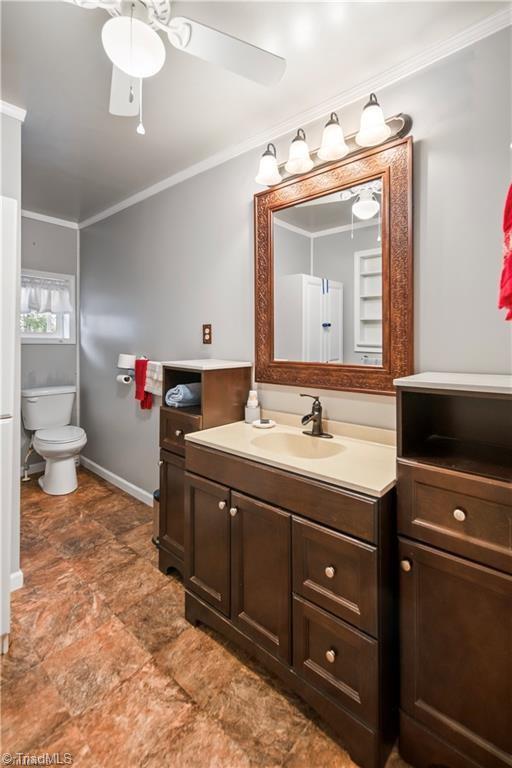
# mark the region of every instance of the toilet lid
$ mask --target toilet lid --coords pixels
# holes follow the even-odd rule
[[[49,443],[66,443],[76,441],[83,437],[85,433],[83,429],[79,427],[70,425],[65,425],[67,426],[56,427],[37,430],[35,436],[39,439]]]

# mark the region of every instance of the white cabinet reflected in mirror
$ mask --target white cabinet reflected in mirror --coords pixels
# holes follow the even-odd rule
[[[382,177],[333,192],[273,212],[272,219],[274,298],[274,360],[333,364],[382,366],[383,313],[382,296],[382,235],[381,231]]]

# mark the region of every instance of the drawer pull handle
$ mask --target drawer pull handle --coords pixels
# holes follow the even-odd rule
[[[158,465],[159,467],[163,466],[164,462],[164,461],[160,459],[158,462]]]
[[[331,664],[335,662],[336,656],[337,655],[335,650],[333,649],[329,649],[325,654],[326,660]]]
[[[466,519],[466,513],[463,509],[459,508],[457,508],[453,510],[453,516],[457,521],[462,522]]]
[[[412,562],[408,559],[403,559],[400,563],[401,570],[407,573],[411,571],[412,569]]]
[[[331,579],[334,578],[335,573],[336,571],[334,566],[327,566],[324,571],[327,578]]]
[[[218,503],[218,507],[220,510],[224,510],[226,507],[226,502],[224,501],[219,501]]]
[[[176,437],[184,436],[183,435],[183,430],[181,429],[176,429],[175,432]]]
[[[238,511],[236,507],[231,507],[229,511],[231,516],[234,517],[235,517]]]

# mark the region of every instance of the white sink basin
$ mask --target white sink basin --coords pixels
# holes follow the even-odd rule
[[[253,446],[259,449],[273,454],[283,459],[287,457],[310,459],[323,459],[330,458],[340,453],[345,449],[342,445],[335,443],[331,440],[323,438],[311,437],[303,434],[275,433],[261,435],[253,438],[251,442]]]

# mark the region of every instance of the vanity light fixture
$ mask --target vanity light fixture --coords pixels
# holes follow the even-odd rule
[[[344,134],[337,114],[332,112],[328,121],[324,127],[321,146],[317,153],[319,158],[324,161],[332,161],[340,159],[347,155],[350,150],[345,141]]]
[[[374,217],[380,211],[380,204],[375,198],[373,192],[369,189],[364,189],[358,194],[358,199],[352,206],[352,212],[355,217],[361,220],[368,220]]]
[[[361,115],[360,127],[359,132],[355,135],[355,140],[358,145],[364,147],[370,147],[378,145],[388,139],[391,134],[391,130],[385,121],[382,109],[379,104],[375,93],[371,93],[369,100],[366,104]]]
[[[286,171],[292,174],[299,174],[308,172],[313,168],[314,163],[311,157],[304,130],[299,128],[296,135],[292,141],[290,147],[288,159],[285,166]]]
[[[273,143],[269,143],[260,160],[258,172],[255,178],[255,183],[265,186],[272,186],[278,184],[282,181],[282,178],[278,168],[276,147]]]

